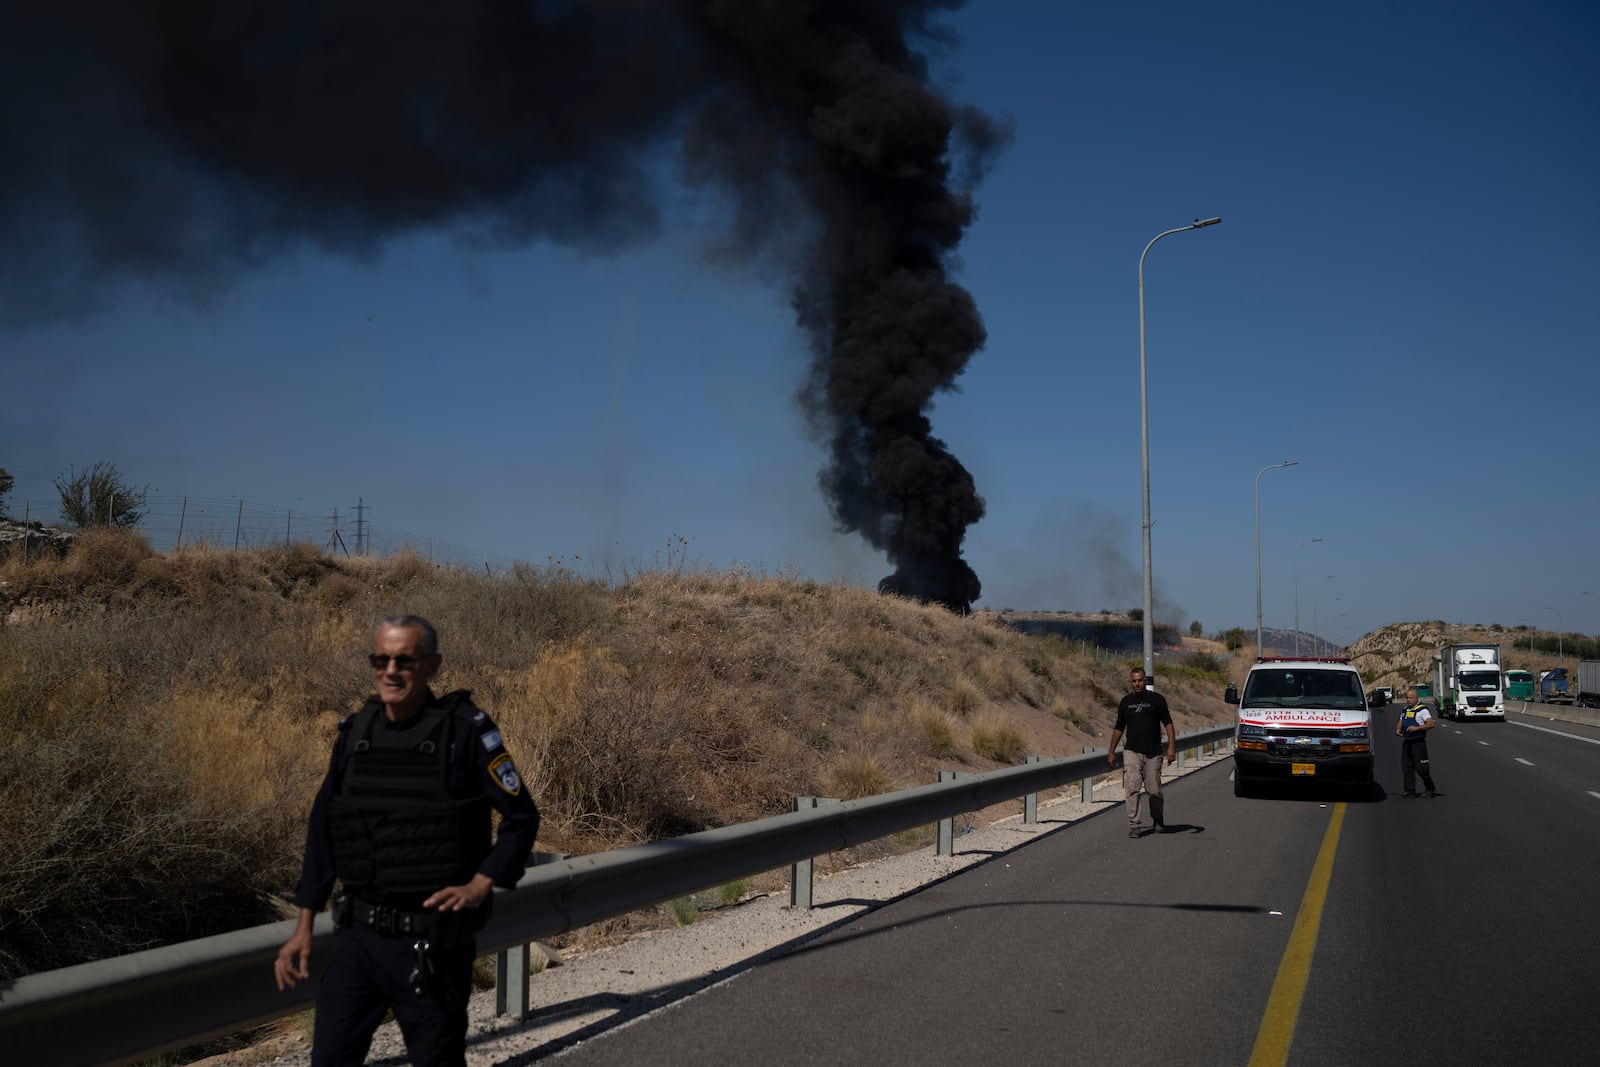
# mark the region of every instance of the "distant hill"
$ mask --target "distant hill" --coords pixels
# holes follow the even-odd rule
[[[1295,631],[1270,628],[1263,628],[1262,638],[1268,655],[1281,655],[1333,656],[1342,654],[1341,647],[1325,639],[1302,632],[1297,635]],[[1247,635],[1253,640],[1256,632],[1250,628]]]
[[[1430,678],[1432,657],[1445,645],[1460,643],[1492,643],[1500,645],[1502,669],[1542,670],[1562,664],[1575,671],[1579,659],[1594,652],[1594,640],[1579,635],[1550,633],[1528,629],[1508,630],[1503,627],[1448,623],[1439,620],[1390,624],[1358,639],[1347,652],[1369,685],[1393,685],[1397,688]]]

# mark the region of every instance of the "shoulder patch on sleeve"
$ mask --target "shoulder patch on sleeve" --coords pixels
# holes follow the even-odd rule
[[[519,795],[521,787],[520,777],[509,754],[503,752],[489,764],[488,770],[502,790],[509,795],[514,796]]]
[[[481,710],[476,710],[473,715],[472,720],[475,724],[481,725],[487,721],[487,716],[485,712]]]
[[[480,736],[481,743],[487,752],[492,752],[503,747],[503,743],[501,735],[498,729],[491,729]]]

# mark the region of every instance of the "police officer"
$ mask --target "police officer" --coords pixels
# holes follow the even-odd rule
[[[1402,740],[1402,768],[1404,796],[1414,798],[1419,796],[1416,790],[1416,777],[1420,775],[1428,799],[1436,796],[1435,785],[1431,775],[1426,739],[1426,732],[1434,728],[1437,720],[1420,700],[1417,689],[1413,687],[1407,690],[1407,706],[1397,720],[1395,732]]]
[[[332,954],[318,987],[312,1067],[359,1065],[365,1060],[374,1032],[389,1008],[397,1017],[412,1064],[463,1066],[476,932],[487,919],[493,885],[513,886],[524,870],[537,833],[540,815],[497,730],[464,690],[436,696],[428,685],[442,663],[435,628],[417,615],[383,618],[370,657],[378,692],[340,725],[327,774],[312,804],[302,876],[294,899],[300,910],[297,927],[274,961],[279,990],[308,977],[314,915],[328,902],[337,878],[343,888],[334,908],[336,932]],[[491,843],[491,807],[501,814],[498,836]]]

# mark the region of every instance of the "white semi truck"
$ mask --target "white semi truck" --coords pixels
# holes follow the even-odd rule
[[[1434,674],[1434,694],[1441,716],[1459,721],[1471,719],[1496,719],[1504,722],[1505,706],[1499,644],[1457,644],[1445,646],[1433,660]]]

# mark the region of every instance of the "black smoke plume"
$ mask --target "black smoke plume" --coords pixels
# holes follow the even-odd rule
[[[928,413],[937,392],[951,389],[986,335],[972,298],[949,277],[950,260],[975,211],[971,190],[1008,130],[976,110],[951,104],[934,90],[917,44],[947,39],[937,16],[958,0],[531,0],[487,2],[288,0],[110,0],[70,4],[6,4],[0,20],[0,317],[18,327],[94,313],[122,282],[176,286],[200,301],[217,295],[240,273],[302,243],[365,257],[406,231],[447,227],[476,241],[515,245],[541,240],[607,251],[650,238],[659,226],[657,163],[675,147],[682,181],[727,198],[731,220],[713,248],[726,262],[777,264],[792,281],[796,314],[816,353],[804,401],[830,455],[819,480],[841,529],[859,532],[897,568],[883,587],[966,610],[981,591],[960,551],[966,531],[985,511],[971,476],[932,433]]]

